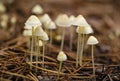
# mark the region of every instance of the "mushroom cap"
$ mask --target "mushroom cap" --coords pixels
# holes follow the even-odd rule
[[[32,13],[38,14],[42,14],[43,12],[43,8],[41,6],[37,4],[38,5],[35,5],[32,9]]]
[[[26,26],[36,27],[37,26],[41,26],[41,22],[40,21],[35,15],[31,15],[25,23]]]
[[[43,44],[41,40],[38,41],[38,46],[43,46]]]
[[[94,32],[91,26],[87,26],[89,27],[86,27],[85,34],[87,34],[94,33]]]
[[[78,26],[76,30],[77,33],[84,34],[88,34],[93,33],[93,31],[92,27],[88,24],[90,26]]]
[[[66,61],[67,59],[67,58],[66,54],[62,51],[60,51],[57,57],[57,60],[60,61]]]
[[[97,40],[98,39],[93,36],[90,36],[87,41],[87,44],[90,45],[94,45],[99,43],[99,41]]]
[[[78,15],[74,20],[72,24],[72,25],[79,26],[88,26],[88,24],[84,17],[82,15]]]
[[[46,28],[44,29],[56,29],[56,27],[55,23],[51,21],[48,21],[46,22],[44,27]]]
[[[49,39],[49,38],[46,32],[43,32],[43,35],[40,36],[40,39],[44,41],[50,40]]]
[[[44,24],[47,22],[45,21],[51,21],[51,19],[48,14],[44,14],[43,16],[39,17],[40,21]]]
[[[24,30],[23,32],[23,36],[32,36],[32,30]]]
[[[62,14],[58,15],[55,21],[56,25],[60,27],[69,27],[70,26],[69,21],[69,17],[65,14]]]
[[[43,36],[44,32],[44,29],[43,31],[42,27],[39,26],[35,28],[34,33],[35,36]]]
[[[73,16],[72,14],[69,18],[69,22],[71,26],[73,22],[74,22],[75,18],[74,14]]]

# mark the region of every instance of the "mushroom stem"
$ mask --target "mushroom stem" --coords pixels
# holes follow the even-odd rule
[[[50,43],[52,46],[52,30],[50,30]]]
[[[77,49],[76,62],[76,69],[78,66],[79,57],[78,59],[79,56],[80,49],[81,43],[81,35],[82,34],[78,33],[78,38],[77,45]]]
[[[36,44],[37,42],[36,47],[36,66],[38,66],[38,62],[37,64],[38,60],[39,48],[39,37],[36,37]],[[36,71],[37,73],[37,69],[36,67]]]
[[[58,81],[60,77],[60,73],[62,66],[62,61],[60,61],[58,74],[57,79],[56,81]]]
[[[72,51],[73,46],[72,48],[73,36],[73,31],[71,27],[70,29],[70,33],[71,31],[70,36],[70,40],[69,44],[70,48],[70,51]]]
[[[53,41],[52,38],[52,30],[50,30],[50,44],[51,46]],[[51,52],[51,48],[49,48],[49,52]]]
[[[93,73],[93,74],[95,77],[95,70],[94,57],[94,45],[92,45],[91,48],[92,60]],[[96,78],[94,77],[94,81],[96,81]]]
[[[62,37],[61,46],[60,51],[64,50],[63,49],[64,43],[65,32],[65,28],[63,28]]]
[[[45,45],[43,41],[43,53],[42,60],[43,64],[42,62],[42,67],[44,67],[44,62],[45,50]]]
[[[81,49],[79,59],[80,66],[82,66],[83,55],[84,47],[84,37],[85,39],[84,35],[86,34],[83,34],[81,44]]]
[[[32,69],[32,65],[31,67],[33,60],[33,49],[34,45],[33,47],[34,39],[34,27],[32,27],[32,38],[31,45],[31,49],[30,62],[31,62],[30,69]]]

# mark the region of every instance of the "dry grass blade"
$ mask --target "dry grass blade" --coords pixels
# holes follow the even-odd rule
[[[15,76],[24,78],[28,79],[30,78],[23,75],[15,73],[14,73],[7,71],[1,71],[1,72],[6,74]]]
[[[55,71],[43,68],[32,65],[31,66],[33,67],[41,70],[44,71],[53,73],[58,74],[58,71]],[[61,75],[67,75],[64,73],[60,72]],[[31,64],[29,63],[28,63],[29,65]]]

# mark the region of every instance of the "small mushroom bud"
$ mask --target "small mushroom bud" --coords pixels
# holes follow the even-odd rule
[[[87,41],[87,44],[90,45],[94,45],[99,43],[99,42],[94,36],[90,36]]]
[[[36,5],[32,8],[32,13],[37,14],[42,14],[43,12],[43,8],[39,5],[38,4]]]
[[[48,14],[45,14],[39,18],[42,23],[45,24],[47,20],[48,21],[51,21],[51,19]]]
[[[67,59],[67,58],[66,54],[62,51],[60,51],[57,57],[57,60],[60,61],[66,61]]]

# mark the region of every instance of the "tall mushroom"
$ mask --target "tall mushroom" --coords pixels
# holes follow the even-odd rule
[[[85,34],[89,34],[94,32],[90,30],[92,30],[91,26],[90,26],[82,15],[78,15],[74,20],[73,25],[77,26],[76,32],[78,33],[78,39],[77,50],[76,63],[76,67],[78,67],[78,62],[80,65],[81,67],[82,65],[82,61],[84,48],[85,38]]]
[[[30,61],[32,65],[33,57],[33,52],[34,48],[33,50],[34,46],[34,31],[35,27],[40,26],[41,26],[41,22],[40,21],[35,15],[31,15],[27,20],[25,23],[26,28],[27,26],[31,27],[28,29],[31,29],[32,33],[32,37],[31,46],[31,50]],[[31,65],[30,68],[32,69]]]
[[[65,29],[66,27],[70,27],[69,20],[68,16],[65,14],[62,14],[58,15],[58,16],[55,21],[56,25],[63,28],[62,31],[62,38],[60,51],[63,51],[64,41],[65,33]]]
[[[42,57],[42,60],[43,60],[43,65],[42,65],[44,67],[45,44],[44,44],[44,41],[46,41],[49,40],[47,33],[43,31],[43,29],[40,26],[39,27],[36,27],[34,35],[37,37],[37,42],[39,42],[39,40],[42,40],[43,41],[43,57]],[[36,60],[38,60],[38,55],[37,55]],[[38,54],[38,53],[37,53]]]
[[[91,49],[92,61],[93,71],[93,75],[95,75],[95,70],[94,57],[94,45],[98,44],[100,42],[97,40],[98,39],[93,36],[90,36],[87,41],[87,44],[90,45],[91,45]],[[96,81],[96,78],[94,78],[94,81]]]
[[[60,61],[58,74],[57,79],[56,81],[58,81],[60,76],[60,72],[62,68],[62,64],[64,60],[65,62],[67,59],[67,58],[66,54],[62,51],[60,51],[57,57],[57,60]]]

